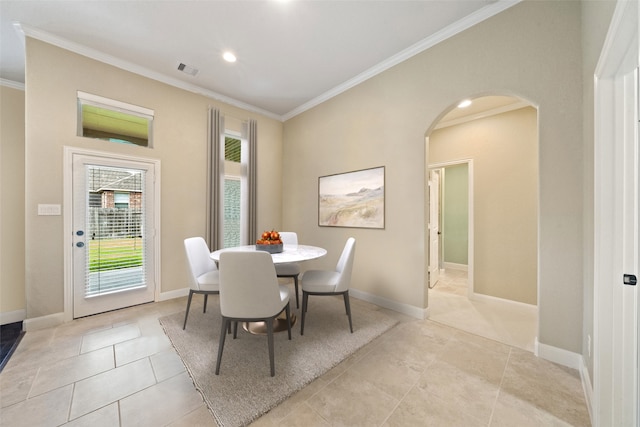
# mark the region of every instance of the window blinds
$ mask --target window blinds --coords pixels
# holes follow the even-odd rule
[[[86,225],[87,238],[85,290],[85,298],[119,291],[146,287],[145,267],[147,251],[145,245],[145,200],[144,187],[146,171],[106,167],[87,166]]]

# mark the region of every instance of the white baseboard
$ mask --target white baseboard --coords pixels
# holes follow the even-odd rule
[[[63,312],[34,318],[25,319],[26,316],[23,309],[23,313],[22,318],[16,321],[23,320],[23,330],[27,331],[31,331],[55,327],[65,323]],[[189,292],[189,288],[180,289],[166,292],[159,294],[158,302],[187,296]],[[3,325],[5,313],[1,313],[3,317],[2,316]],[[6,323],[12,323],[11,321]]]
[[[592,424],[593,424],[593,414],[592,410],[593,398],[593,385],[590,378],[589,372],[585,363],[584,357],[581,357],[581,362],[580,373],[582,385],[588,410]]]
[[[448,262],[444,262],[443,265],[444,269],[450,269],[464,271],[468,271],[468,265],[464,264],[460,264]]]
[[[391,300],[359,290],[351,288],[349,290],[349,294],[354,297],[361,300],[366,301],[379,306],[385,308],[419,319],[425,319],[429,317],[429,308],[424,309],[395,301]]]
[[[23,325],[23,331],[32,331],[44,329],[58,326],[65,323],[64,318],[64,314],[65,313],[61,312],[39,317],[25,319]]]
[[[583,363],[581,354],[576,353],[552,346],[540,343],[536,336],[535,343],[534,354],[539,357],[552,362],[580,371]]]
[[[26,317],[26,309],[17,310],[6,312],[0,312],[0,325],[2,325],[24,321]]]
[[[470,294],[469,299],[473,300],[480,301],[484,300],[511,306],[537,313],[538,309],[537,305],[529,304],[517,301],[510,300],[492,296],[483,294],[475,293],[475,292]]]
[[[161,292],[157,301],[164,301],[178,298],[186,296],[188,296],[189,292],[189,288],[181,288],[183,289],[179,289],[171,291],[165,292]]]

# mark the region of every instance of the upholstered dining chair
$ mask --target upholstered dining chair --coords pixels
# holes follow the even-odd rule
[[[294,282],[296,302],[296,308],[299,308],[299,295],[298,297],[299,289],[298,287],[299,283],[299,275],[301,271],[300,267],[298,263],[280,263],[275,265],[277,277],[284,278],[293,278]],[[279,232],[283,245],[293,245],[297,246],[298,242],[297,235],[295,232]]]
[[[190,272],[190,287],[187,305],[183,327],[185,330],[193,294],[204,294],[204,302],[203,313],[206,313],[208,294],[219,294],[219,272],[215,262],[210,257],[210,251],[205,241],[202,237],[192,237],[184,240],[184,245],[189,266]]]
[[[234,323],[233,338],[237,337],[237,322],[265,322],[266,325],[271,376],[275,376],[273,325],[275,319],[280,313],[285,312],[288,329],[288,337],[291,341],[291,323],[288,287],[279,285],[270,253],[260,251],[250,252],[231,252],[221,253],[219,262],[220,274],[220,306],[222,321],[215,374],[219,375],[220,367],[225,341],[226,333],[232,322]]]
[[[336,266],[335,270],[309,270],[304,272],[301,277],[302,291],[303,296],[301,324],[301,335],[304,334],[305,317],[308,305],[308,299],[310,295],[343,295],[346,313],[348,317],[350,330],[353,334],[352,319],[349,298],[349,290],[351,279],[355,250],[355,239],[351,236],[347,241]]]

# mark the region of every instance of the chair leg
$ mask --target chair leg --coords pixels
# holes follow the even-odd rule
[[[208,294],[205,293],[204,296],[204,302],[203,313],[206,313],[207,304],[208,298]]]
[[[274,343],[273,330],[273,326],[274,318],[265,319],[267,327],[268,342],[271,376],[275,376],[274,352]]]
[[[294,276],[293,275],[295,289],[296,303],[296,308],[300,308],[299,305],[298,285],[298,275]]]
[[[304,329],[305,317],[307,309],[308,299],[308,295],[303,289],[303,301],[301,313],[301,335],[305,334],[304,333]]]
[[[343,295],[345,306],[347,316],[348,315],[350,330],[351,333],[353,333],[352,321],[350,305],[348,291],[343,294]]]
[[[290,305],[291,304],[287,303],[286,308],[286,316],[288,331],[288,339],[291,340],[291,322]]]
[[[237,338],[238,322],[239,321],[235,321],[233,327],[233,339],[235,339]],[[232,325],[229,325],[229,329],[231,326]]]
[[[186,327],[186,325],[190,307],[192,299],[193,294],[193,290],[190,290],[189,292],[188,301],[186,309],[185,317],[183,327],[183,331]]]
[[[215,374],[219,376],[220,365],[226,336],[226,332],[229,325],[230,319],[223,317],[223,321],[221,327],[221,331],[219,344],[218,351]]]

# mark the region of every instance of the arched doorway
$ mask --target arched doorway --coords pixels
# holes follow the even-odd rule
[[[534,352],[537,329],[538,178],[538,149],[537,110],[530,103],[511,96],[484,96],[473,99],[470,106],[462,109],[453,104],[432,127],[428,134],[429,172],[440,171],[440,206],[435,210],[430,199],[430,212],[439,212],[438,222],[441,240],[439,246],[435,244],[430,233],[429,276],[433,278],[433,249],[440,248],[438,269],[442,272],[438,282],[429,284],[429,315],[430,319]],[[432,230],[435,221],[428,220],[428,229]]]

